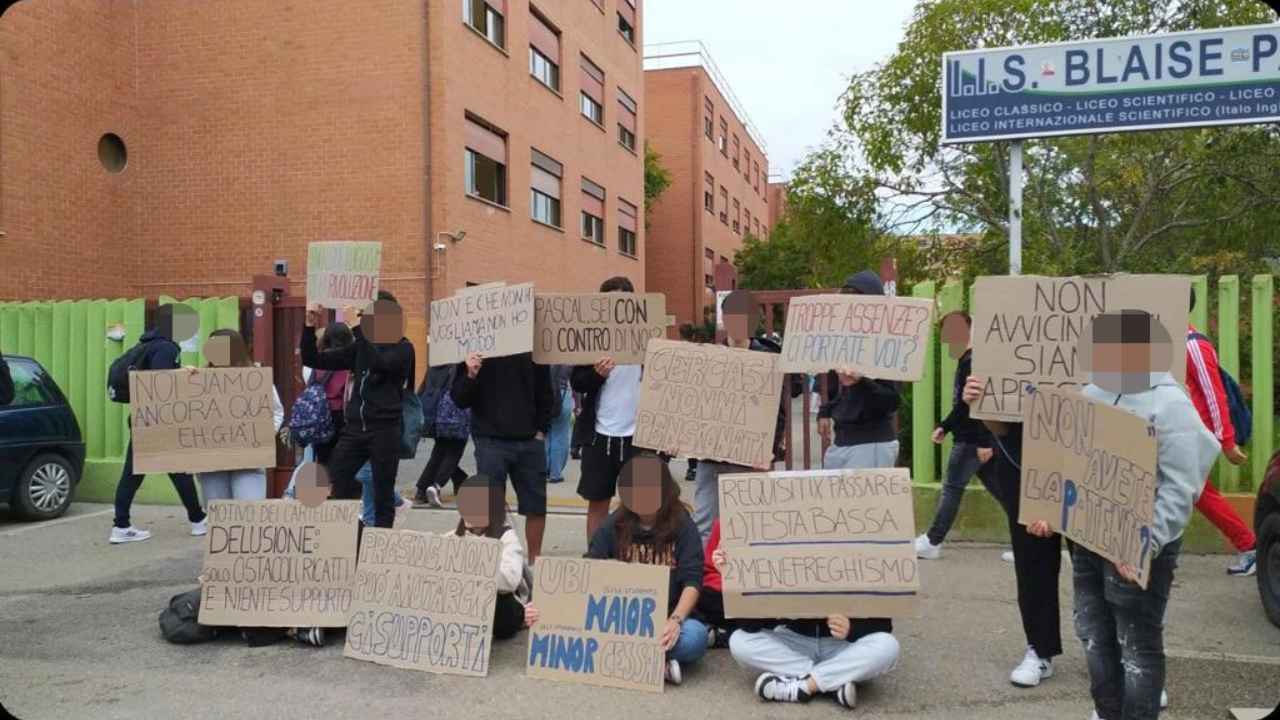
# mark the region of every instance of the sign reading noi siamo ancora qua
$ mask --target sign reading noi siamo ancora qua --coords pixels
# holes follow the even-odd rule
[[[1272,122],[1280,120],[1280,25],[1264,25],[1123,38],[946,53],[943,58],[943,143],[960,143],[1079,134]]]

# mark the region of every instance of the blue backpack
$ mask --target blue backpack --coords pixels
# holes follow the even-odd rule
[[[1242,391],[1238,383],[1230,373],[1219,365],[1218,370],[1229,410],[1229,418],[1234,429],[1236,445],[1242,446],[1249,442],[1252,434],[1252,414]],[[1189,338],[1197,340],[1209,340],[1201,333],[1190,333]]]
[[[320,373],[316,372],[303,392],[294,402],[289,419],[290,437],[296,446],[312,446],[327,442],[333,438],[335,429],[329,406],[326,388],[328,374],[324,380],[320,380]]]
[[[435,437],[440,438],[466,440],[470,434],[470,411],[459,408],[454,401],[450,389],[452,382],[452,373],[450,381],[438,400],[435,422]]]

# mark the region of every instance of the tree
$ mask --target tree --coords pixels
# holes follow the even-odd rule
[[[1008,217],[1007,142],[941,147],[941,55],[947,51],[1271,22],[1269,10],[1253,0],[930,0],[920,0],[897,51],[874,69],[855,75],[842,99],[844,125],[836,135],[843,154],[859,158],[882,203],[882,219],[888,232],[914,232],[961,228],[982,237],[965,270],[1003,272]],[[1278,254],[1274,226],[1280,216],[1280,133],[1274,127],[1247,126],[1045,139],[1025,142],[1024,268],[1051,274],[1108,271],[1184,271],[1207,256],[1222,259],[1222,249],[1238,250],[1225,272],[1264,271],[1260,258]]]
[[[671,183],[671,172],[663,166],[661,160],[661,155],[646,142],[644,148],[644,189],[646,226],[648,222],[648,214],[650,209]]]

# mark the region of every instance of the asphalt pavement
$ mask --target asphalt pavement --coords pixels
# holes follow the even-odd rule
[[[343,658],[339,632],[321,650],[288,643],[252,650],[235,638],[197,646],[174,646],[160,639],[156,617],[172,595],[193,588],[201,563],[201,540],[192,537],[180,507],[135,507],[135,522],[155,532],[148,542],[117,546],[106,543],[112,513],[107,505],[76,504],[64,519],[40,524],[17,523],[0,512],[0,702],[21,720],[45,718],[327,718],[407,717],[472,718],[735,718],[843,717],[845,712],[825,699],[806,706],[765,705],[751,693],[753,674],[737,667],[726,651],[712,650],[702,663],[687,670],[685,684],[657,695],[533,680],[523,675],[524,634],[494,647],[488,679],[441,676],[383,667]],[[895,623],[904,650],[897,670],[861,688],[854,716],[893,719],[987,720],[1089,717],[1088,680],[1079,644],[1071,634],[1069,564],[1061,584],[1065,653],[1053,678],[1032,691],[1009,685],[1008,672],[1023,654],[1024,642],[1015,605],[1012,566],[999,560],[1000,546],[957,544],[946,547],[943,559],[923,565],[921,616]],[[1169,691],[1173,705],[1163,717],[1190,720],[1230,717],[1228,708],[1273,706],[1280,701],[1280,630],[1265,621],[1253,580],[1226,577],[1224,556],[1184,556],[1168,615]],[[546,553],[578,556],[585,547],[583,515],[570,512],[549,517]],[[443,530],[457,521],[451,510],[412,510],[405,523],[414,529]]]

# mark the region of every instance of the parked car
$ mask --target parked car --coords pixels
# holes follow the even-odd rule
[[[1257,580],[1263,606],[1271,622],[1280,628],[1280,451],[1276,451],[1271,459],[1258,495],[1255,512],[1255,530],[1257,537]]]
[[[30,519],[43,520],[61,516],[70,505],[74,490],[82,475],[85,457],[85,447],[77,420],[65,396],[52,377],[37,361],[27,357],[5,355],[14,383],[14,402],[0,408],[0,502],[8,502],[11,509]]]

